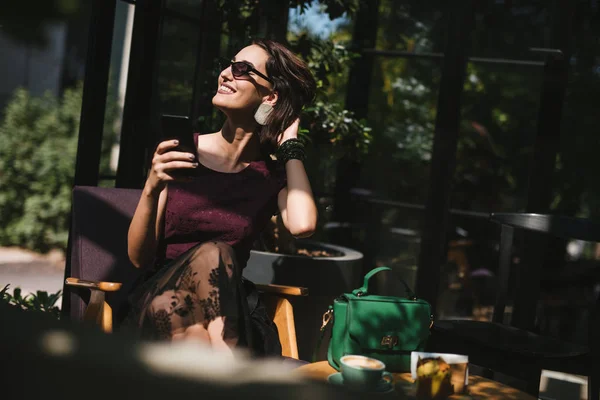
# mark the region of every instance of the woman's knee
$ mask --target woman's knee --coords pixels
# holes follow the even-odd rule
[[[201,308],[196,307],[197,300],[194,293],[187,290],[168,290],[157,296],[152,299],[149,306],[148,311],[149,316],[155,325],[161,328],[167,332],[175,333],[180,331],[191,324],[195,321],[204,319]]]
[[[163,293],[155,297],[151,300],[149,308],[150,314],[155,315],[164,313],[169,314],[176,303],[175,295],[173,291],[166,291]]]
[[[158,335],[163,338],[168,338],[172,334],[173,328],[171,318],[171,312],[173,308],[173,292],[168,291],[152,299],[147,310],[147,317],[155,329]]]

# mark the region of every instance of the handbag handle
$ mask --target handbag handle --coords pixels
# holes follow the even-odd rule
[[[368,295],[369,280],[376,274],[380,272],[387,271],[392,271],[391,267],[383,266],[374,269],[367,273],[364,278],[363,286],[359,288],[352,291],[353,294],[358,297]],[[398,277],[398,278],[403,285],[407,294],[410,299],[416,300],[417,298],[413,291],[412,291],[408,285],[402,278]]]

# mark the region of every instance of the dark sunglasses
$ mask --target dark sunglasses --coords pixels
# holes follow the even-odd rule
[[[255,69],[252,65],[247,62],[243,61],[233,61],[225,59],[220,59],[221,70],[225,69],[230,66],[231,66],[233,77],[241,77],[247,75],[252,72],[266,80],[271,83],[273,83],[271,79],[265,75]]]

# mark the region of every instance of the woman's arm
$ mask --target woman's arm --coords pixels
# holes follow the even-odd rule
[[[131,261],[135,267],[140,268],[151,264],[155,258],[157,246],[159,239],[163,233],[161,228],[166,204],[167,191],[166,187],[157,195],[145,187],[139,201],[128,231],[128,254]]]
[[[302,161],[295,159],[290,159],[285,165],[287,180],[287,187],[281,190],[278,196],[278,203],[284,225],[294,237],[301,238],[311,236],[314,232],[316,228],[317,218],[317,209],[314,200],[309,180]],[[280,143],[288,139],[297,137],[299,121],[298,119],[283,133]]]
[[[167,183],[171,181],[186,178],[177,178],[171,175],[171,171],[183,168],[196,168],[197,164],[191,163],[194,156],[190,153],[171,151],[178,145],[177,141],[170,140],[159,143],[153,158],[150,171],[128,231],[128,255],[135,268],[145,267],[152,263],[156,255],[157,244],[162,234],[162,223],[166,206],[167,190]]]

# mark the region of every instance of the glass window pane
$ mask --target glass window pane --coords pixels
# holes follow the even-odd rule
[[[406,0],[402,1],[382,1],[380,5],[379,14],[377,43],[376,48],[384,50],[393,50],[413,52],[418,53],[442,51],[445,37],[443,19],[444,2],[437,0],[429,1]]]
[[[517,64],[496,60],[499,62],[468,62],[462,99],[461,122],[451,206],[455,210],[482,213],[468,215],[453,213],[450,219],[448,235],[448,261],[441,267],[439,309],[440,318],[457,317],[491,318],[492,305],[495,299],[493,287],[498,266],[496,245],[499,239],[499,230],[486,219],[490,212],[514,211],[523,210],[526,206],[530,167],[534,141],[537,134],[538,114],[544,71],[542,66]]]
[[[369,153],[362,162],[358,186],[362,192],[354,192],[356,211],[354,215],[353,246],[366,254],[370,265],[388,265],[413,288],[416,281],[416,269],[419,249],[422,212],[429,183],[429,170],[441,69],[438,59],[419,58],[376,57],[369,93],[369,107],[366,122],[372,129],[373,140]],[[389,287],[379,287],[382,293],[401,295],[391,283]],[[391,200],[396,204],[380,204],[372,202],[368,198]]]
[[[475,17],[475,23],[470,52],[471,55],[481,57],[506,58],[522,60],[533,59],[539,60],[540,56],[530,50],[533,48],[543,48],[552,46],[552,29],[555,25],[554,8],[560,7],[560,3],[541,0],[501,0],[486,2],[478,2]]]
[[[189,115],[192,102],[194,79],[194,70],[196,63],[196,54],[199,43],[199,34],[197,26],[175,18],[164,16],[159,53],[158,82],[158,89],[160,100],[159,110],[161,114]]]
[[[360,182],[362,187],[377,193],[377,197],[418,204],[424,203],[428,184],[429,167],[441,70],[438,61],[426,58],[407,58],[377,57],[375,64],[369,96],[369,113],[367,119],[368,125],[373,128],[373,141],[371,150],[364,164]]]
[[[166,8],[190,17],[200,19],[203,6],[203,1],[195,0],[166,0]]]
[[[453,208],[474,211],[514,211],[525,208],[531,157],[538,124],[538,112],[544,71],[542,66],[527,66],[510,64],[472,62],[467,65],[467,71],[462,99],[461,122],[452,203]]]

